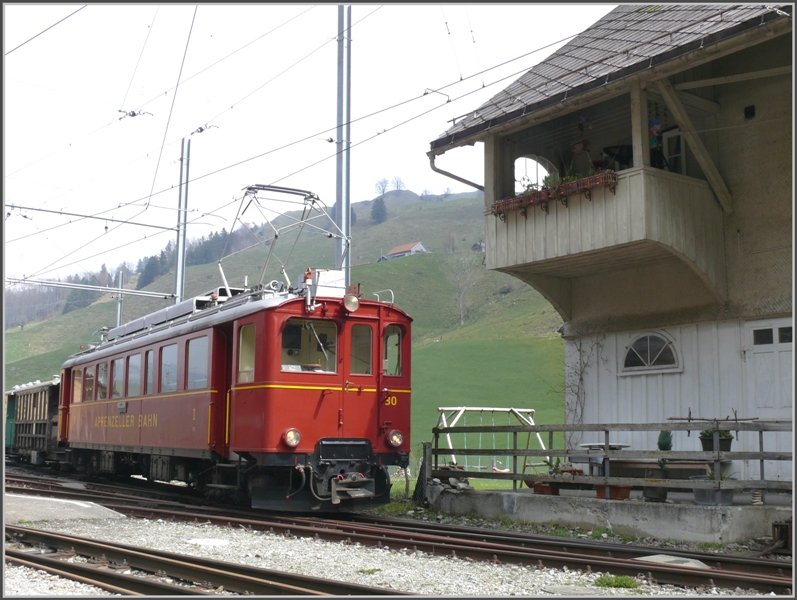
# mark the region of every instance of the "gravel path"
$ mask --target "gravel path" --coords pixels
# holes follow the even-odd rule
[[[539,569],[527,566],[488,564],[404,550],[391,550],[237,529],[226,528],[210,524],[180,523],[124,518],[114,520],[112,527],[104,520],[41,521],[25,524],[31,527],[62,532],[104,541],[122,541],[127,544],[327,578],[350,581],[366,585],[429,596],[641,596],[762,596],[749,590],[691,589],[672,586],[650,585],[638,577],[639,588],[630,589],[601,587],[595,584],[601,573],[584,573],[563,569]],[[25,568],[6,565],[3,575],[5,596],[109,596],[109,592]],[[446,522],[445,517],[420,513],[419,517]],[[485,526],[485,521],[467,523],[476,526]],[[574,532],[574,535],[589,536],[589,532]],[[461,517],[450,522],[464,523]]]

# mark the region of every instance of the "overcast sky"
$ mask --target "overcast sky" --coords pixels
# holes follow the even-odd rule
[[[179,190],[181,140],[191,139],[188,239],[234,228],[243,188],[252,184],[273,184],[314,191],[328,207],[335,204],[336,130],[338,6],[334,5],[275,4],[25,4],[3,4],[4,44],[4,256],[6,277],[52,278],[130,263],[159,252],[177,233],[143,225],[176,227]],[[608,4],[531,4],[352,5],[351,192],[351,203],[375,198],[378,180],[400,178],[406,188],[419,194],[472,191],[470,187],[430,170],[428,145],[450,126],[452,120],[473,110],[612,9]],[[482,146],[451,151],[437,159],[436,166],[482,184]],[[43,211],[96,215],[112,220],[88,219]],[[246,213],[248,222],[262,222],[261,214]]]

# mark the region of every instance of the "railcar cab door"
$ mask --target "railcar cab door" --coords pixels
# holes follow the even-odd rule
[[[395,452],[398,448],[386,445],[386,434],[396,428],[409,440],[410,409],[409,350],[404,328],[397,324],[375,318],[365,320],[358,314],[359,319],[346,319],[343,331],[343,367],[344,375],[342,405],[343,422],[341,435],[345,437],[361,437],[371,439],[376,453]]]
[[[342,437],[365,438],[372,439],[375,433],[375,427],[378,417],[378,402],[379,398],[377,358],[378,340],[378,321],[374,319],[367,321],[361,318],[344,320],[342,335],[342,352],[343,379],[342,383],[341,428],[339,433]]]
[[[398,452],[409,453],[411,416],[411,352],[409,330],[406,322],[383,320],[379,340],[378,363],[379,367],[377,385],[378,393],[378,424],[380,436],[377,451]],[[403,440],[398,446],[394,445],[396,438],[390,434],[394,431],[401,432]]]

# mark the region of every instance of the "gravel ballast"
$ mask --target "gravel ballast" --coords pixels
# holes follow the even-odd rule
[[[565,569],[542,569],[531,566],[490,564],[399,549],[395,550],[288,536],[266,532],[222,527],[208,523],[185,523],[124,518],[113,520],[112,526],[105,520],[54,520],[25,523],[26,526],[65,533],[101,541],[111,541],[172,552],[345,581],[428,596],[680,596],[757,596],[765,595],[748,590],[729,590],[714,588],[697,589],[647,584],[642,576],[638,577],[639,587],[631,589],[599,587],[595,582],[602,573],[586,573]],[[27,568],[4,565],[4,596],[110,596],[108,592]]]

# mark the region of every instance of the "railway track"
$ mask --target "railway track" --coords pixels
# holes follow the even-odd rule
[[[177,506],[170,500],[159,503],[151,498],[130,500],[127,493],[120,498],[107,491],[99,498],[96,491],[70,489],[49,492],[92,501],[128,515],[149,518],[197,521],[298,536],[307,536],[330,541],[421,551],[432,554],[503,563],[510,563],[636,576],[642,575],[652,583],[694,587],[713,586],[728,588],[754,589],[765,593],[788,594],[792,593],[792,563],[784,560],[771,560],[755,557],[661,549],[564,538],[559,538],[416,522],[408,519],[388,519],[363,515],[329,517],[268,514],[256,511]]]
[[[24,527],[6,526],[6,536],[14,541],[12,547],[6,546],[6,562],[41,569],[97,586],[109,591],[126,595],[208,595],[223,592],[244,595],[290,595],[319,596],[340,595],[361,596],[406,595],[395,591],[326,579],[281,572],[238,564],[106,542],[98,542],[79,537]],[[85,562],[74,562],[75,555],[84,558]],[[130,570],[139,571],[142,575],[129,574]],[[40,552],[42,547],[49,549],[47,553]]]

